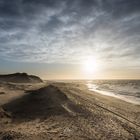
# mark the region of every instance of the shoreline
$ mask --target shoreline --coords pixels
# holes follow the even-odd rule
[[[90,89],[88,90],[93,91],[93,93],[96,92],[103,95],[116,98],[126,102],[131,103],[135,105],[140,105],[140,101],[136,101],[136,99],[132,99],[136,97],[131,97],[130,99],[128,95],[128,99],[127,96],[120,95],[116,95],[112,92],[100,90]],[[139,98],[139,100],[140,100],[140,99]]]
[[[137,105],[140,105],[140,98],[134,96],[124,95],[118,94],[114,92],[110,91],[102,90],[97,89],[97,86],[95,84],[87,83],[88,84],[84,84],[86,85],[88,90],[91,91],[93,91],[93,93],[96,92],[103,95],[110,97],[113,97],[119,99],[123,101]]]
[[[19,90],[22,92],[29,91],[23,95],[19,95],[16,99],[12,100],[7,99],[7,95],[16,96],[19,92],[17,86],[12,85],[13,91],[11,94],[9,87],[3,87],[8,89],[6,93],[0,96],[8,100],[4,105],[1,105],[0,115],[2,115],[2,119],[0,119],[0,138],[10,137],[18,140],[22,140],[24,138],[27,140],[35,139],[40,140],[47,139],[49,140],[54,138],[60,140],[71,140],[75,139],[79,140],[94,139],[98,140],[101,139],[107,140],[108,139],[131,139],[140,138],[140,110],[139,106],[128,103],[110,96],[105,96],[101,94],[88,90],[84,83],[79,82],[75,83],[71,82],[72,83],[60,83],[51,81],[43,85],[32,85],[31,87],[25,86]],[[0,97],[0,102],[2,100]]]

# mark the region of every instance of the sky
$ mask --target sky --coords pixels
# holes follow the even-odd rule
[[[0,0],[0,73],[2,74],[18,72],[25,72],[37,75],[45,79],[89,79],[87,78],[96,79],[140,79],[140,0]],[[93,73],[89,73],[83,69],[86,60],[88,61],[89,57],[93,59],[96,64],[95,69]]]

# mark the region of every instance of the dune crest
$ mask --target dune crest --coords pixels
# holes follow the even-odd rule
[[[11,113],[14,119],[22,120],[27,119],[34,119],[41,118],[58,115],[73,115],[75,111],[76,112],[81,112],[78,110],[82,110],[78,107],[77,107],[75,103],[71,102],[67,96],[58,88],[52,85],[49,85],[49,86],[41,88],[37,90],[26,91],[30,94],[28,94],[26,95],[13,101],[8,103],[3,106],[5,110]]]
[[[14,74],[0,75],[0,81],[5,82],[21,83],[37,83],[44,82],[38,77],[33,75],[29,75],[26,73],[14,73]]]

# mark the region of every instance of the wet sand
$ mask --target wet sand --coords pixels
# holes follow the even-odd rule
[[[0,94],[0,139],[5,140],[9,139],[22,140],[45,140],[43,139],[52,140],[67,140],[65,139],[72,140],[98,140],[119,139],[124,140],[130,139],[135,140],[140,139],[140,106],[129,103],[115,98],[102,95],[95,92],[89,91],[83,82],[68,82],[70,83],[62,82],[54,82],[49,81],[40,85],[34,84],[0,84],[0,92],[4,94]]]

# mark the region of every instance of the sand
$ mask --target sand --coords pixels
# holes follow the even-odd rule
[[[2,82],[6,82],[21,83],[39,83],[44,82],[37,76],[33,75],[29,75],[26,73],[14,73],[12,74],[0,75],[0,81]]]
[[[0,83],[0,102],[0,139],[5,140],[45,140],[99,140],[104,140],[113,139],[120,140],[118,139],[125,140],[132,139],[136,140],[140,139],[140,106],[136,105],[111,97],[106,96],[93,92],[89,91],[83,82],[58,82],[50,81],[45,83],[39,84],[22,84],[4,83]]]

